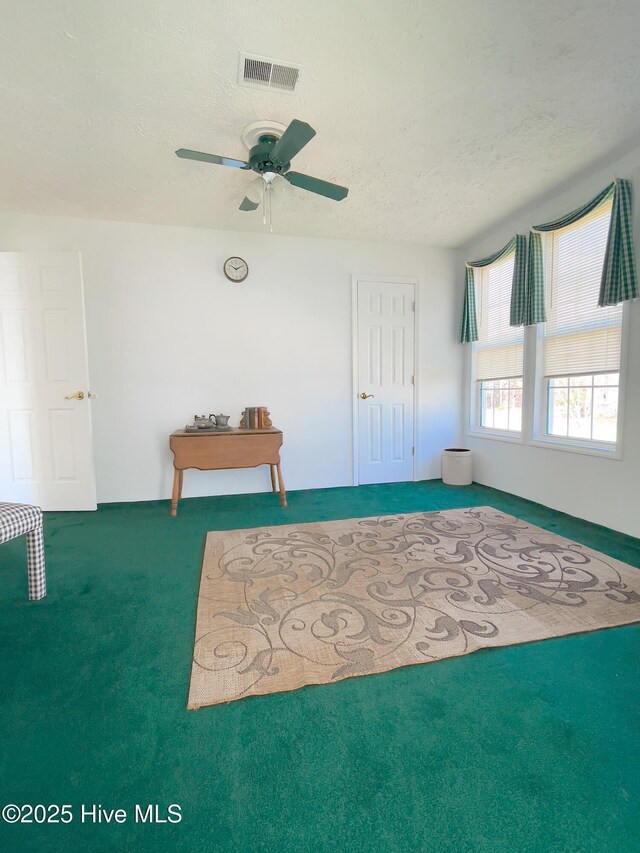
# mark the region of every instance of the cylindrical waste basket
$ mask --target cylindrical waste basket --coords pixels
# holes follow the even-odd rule
[[[462,448],[448,448],[442,451],[442,479],[445,484],[458,486],[463,485],[468,485],[472,483],[472,454],[470,449]]]

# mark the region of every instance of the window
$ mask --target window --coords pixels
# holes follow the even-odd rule
[[[482,381],[480,385],[480,426],[503,431],[521,431],[522,425],[522,377]]]
[[[550,233],[545,242],[548,289],[547,320],[542,337],[542,437],[608,449],[615,447],[617,432],[622,320],[622,305],[600,308],[597,304],[611,213],[612,203],[609,199],[589,215],[573,225]]]
[[[515,254],[511,254],[488,266],[474,270],[479,305],[478,318],[478,340],[473,349],[474,367],[475,427],[482,430],[513,433],[520,433],[522,428],[523,362],[523,328],[509,326],[511,291]]]
[[[554,378],[547,381],[547,435],[559,436],[615,443],[617,431],[617,418],[619,373],[574,376]]]

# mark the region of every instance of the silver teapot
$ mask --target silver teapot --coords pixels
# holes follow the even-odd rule
[[[215,426],[224,428],[228,426],[228,422],[230,417],[229,415],[220,414],[216,415],[210,414],[209,417],[211,421],[215,423]]]

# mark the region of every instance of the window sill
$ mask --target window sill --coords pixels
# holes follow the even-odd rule
[[[622,460],[622,455],[620,447],[612,447],[608,449],[604,447],[585,445],[587,444],[574,443],[569,440],[535,438],[529,442],[531,446],[586,455],[615,460]]]
[[[469,430],[468,429],[467,434],[469,438],[478,438],[494,440],[516,444],[523,444],[524,442],[522,434],[518,433],[485,430],[479,429]]]

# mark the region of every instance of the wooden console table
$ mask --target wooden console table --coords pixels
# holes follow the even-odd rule
[[[280,448],[283,442],[283,432],[274,428],[256,430],[246,429],[235,429],[217,432],[188,432],[183,429],[171,433],[169,444],[174,457],[174,477],[171,504],[171,515],[176,517],[178,502],[182,495],[183,473],[185,469],[194,468],[201,470],[215,470],[256,467],[262,464],[270,464],[272,492],[279,491],[281,506],[287,506],[286,494],[280,466]]]

